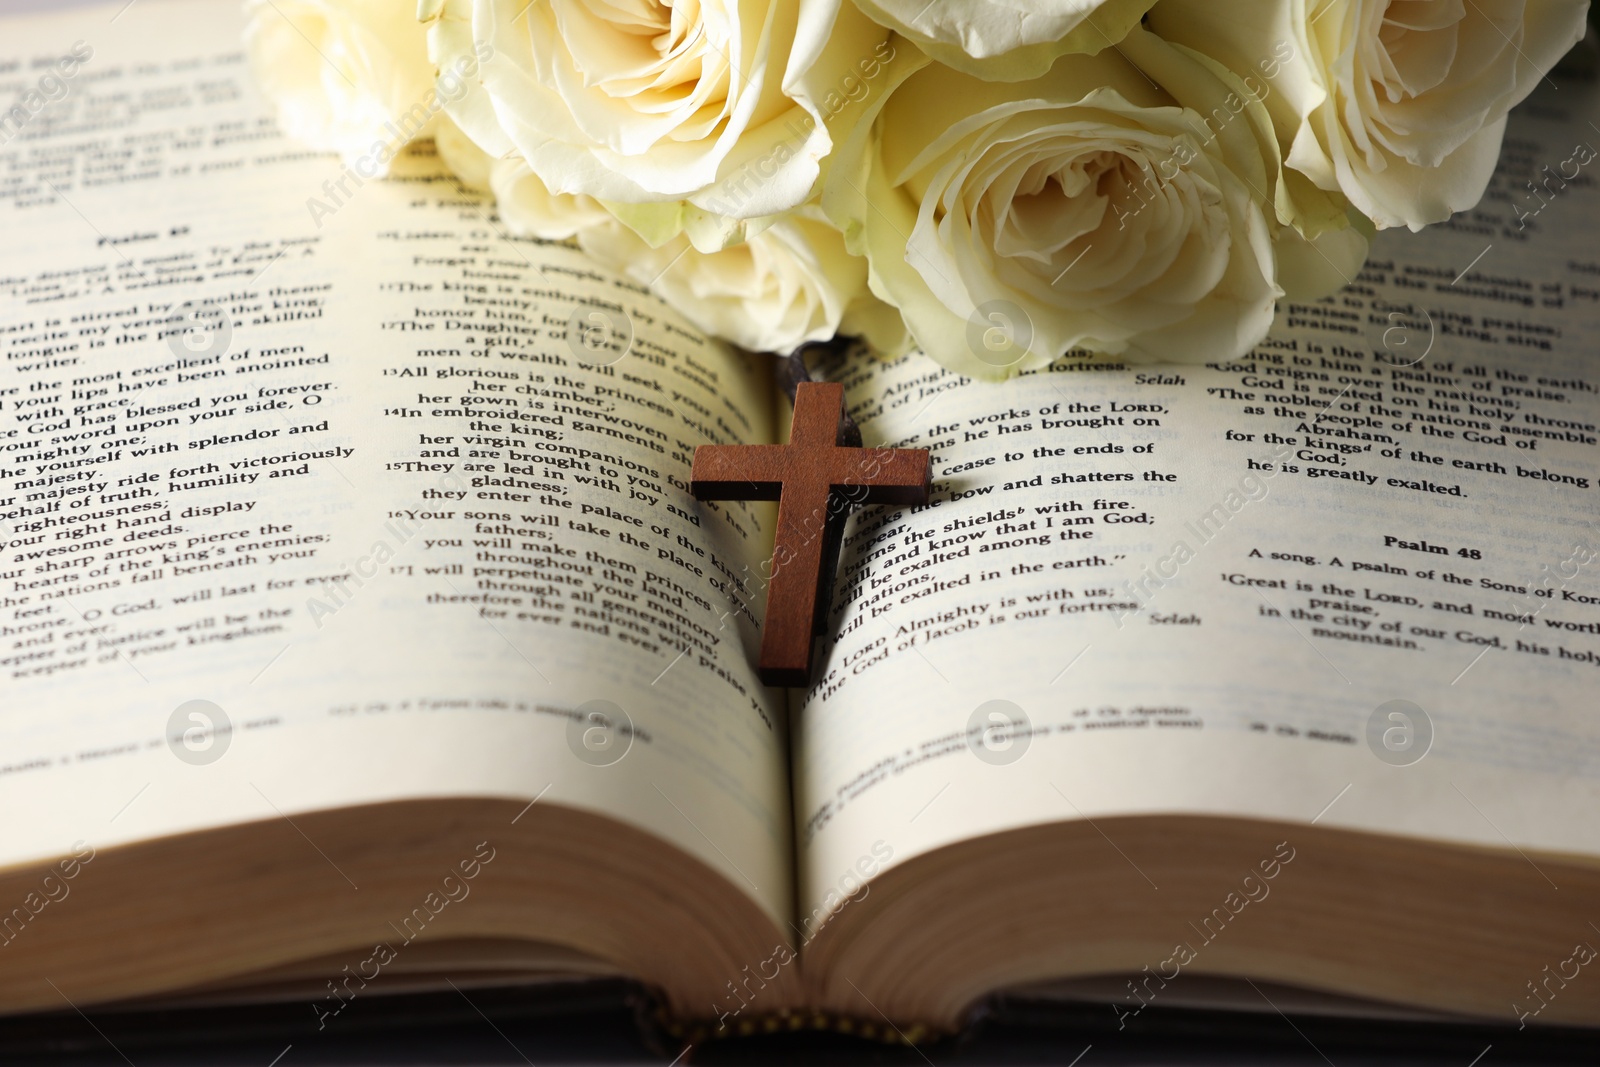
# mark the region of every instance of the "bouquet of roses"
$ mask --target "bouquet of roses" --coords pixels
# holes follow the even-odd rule
[[[784,351],[843,331],[892,354],[914,345],[953,371],[994,379],[1078,348],[1131,360],[1210,361],[1240,357],[1267,334],[1279,298],[1315,299],[1355,277],[1375,228],[1427,226],[1478,202],[1497,159],[1507,114],[1584,33],[1587,0],[423,0],[415,12],[392,0],[249,0],[251,61],[286,130],[375,177],[410,139],[429,138],[463,182],[494,192],[504,224],[520,234],[567,241],[658,293],[705,330],[753,350]]]

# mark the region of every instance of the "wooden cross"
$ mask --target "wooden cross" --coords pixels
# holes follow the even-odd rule
[[[931,460],[927,449],[852,448],[842,444],[843,387],[838,383],[802,382],[797,387],[790,441],[785,445],[722,446],[702,445],[695,450],[691,474],[691,492],[699,500],[779,500],[779,511],[759,666],[761,681],[770,686],[806,686],[812,674],[813,640],[825,624],[844,523],[853,505],[867,503],[913,505],[926,504],[931,484]]]

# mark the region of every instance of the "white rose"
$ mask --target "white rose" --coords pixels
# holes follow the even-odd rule
[[[1155,0],[912,0],[854,0],[867,15],[909,39],[930,56],[947,65],[988,80],[1015,81],[1043,75],[1058,57],[1071,53],[1093,53],[1120,41]]]
[[[372,155],[375,146],[388,145],[380,160],[374,160],[380,173],[390,157],[409,141],[432,134],[435,69],[428,59],[426,29],[416,21],[413,5],[395,0],[247,0],[246,47],[256,80],[276,110],[280,126],[290,136],[318,150],[339,152],[348,159]]]
[[[478,192],[488,192],[491,188],[491,175],[498,162],[480,149],[446,114],[442,113],[434,117],[433,136],[438,156],[463,185]]]
[[[1289,165],[1323,190],[1339,190],[1380,228],[1404,225],[1414,230],[1478,203],[1496,163],[1507,114],[1584,33],[1586,0],[1227,0],[1163,0],[1150,12],[1149,26],[1164,37],[1203,51],[1235,70],[1272,70],[1273,92],[1266,100]]]
[[[895,53],[890,33],[841,0],[630,0],[620,3],[568,0],[424,0],[422,14],[431,26],[430,49],[441,68],[478,45],[493,49],[475,89],[448,106],[467,134],[497,158],[518,151],[553,191],[639,204],[684,201],[707,212],[742,220],[790,210],[810,198],[837,128],[870,97]]]
[[[866,261],[849,253],[840,232],[814,207],[802,207],[737,245],[713,253],[700,252],[682,235],[661,248],[651,248],[624,226],[598,227],[578,234],[579,245],[591,256],[650,288],[701,330],[754,352],[788,353],[805,342],[829,340],[839,333],[866,334],[876,348],[903,347],[903,327],[894,338],[877,331],[884,320],[873,312],[878,302],[868,293]]]
[[[915,341],[938,362],[965,375],[990,378],[1046,363],[1073,346],[1140,359],[1200,362],[1242,356],[1267,333],[1283,281],[1298,294],[1327,290],[1353,275],[1365,253],[1365,240],[1354,230],[1325,225],[1312,245],[1278,218],[1280,160],[1266,112],[1231,75],[1207,61],[1137,28],[1114,50],[1057,63],[1045,77],[1024,83],[992,84],[934,64],[895,88],[875,122],[842,147],[823,198],[831,214],[870,261],[872,290],[902,311]]]
[[[680,202],[660,207],[604,202],[584,194],[552,192],[519,155],[492,162],[488,186],[496,196],[501,215],[515,233],[560,241],[600,227],[609,228],[619,221],[654,250],[685,235],[697,249],[709,252],[736,245],[774,220],[758,219],[742,223],[715,216]],[[480,151],[478,158],[491,159]]]
[[[495,162],[490,171],[489,184],[496,198],[501,219],[513,233],[548,240],[565,240],[594,229],[621,226],[605,207],[591,197],[579,194],[554,194],[532,173],[522,159],[513,157]]]
[[[651,289],[702,331],[750,350],[785,353],[808,341],[826,340],[841,332],[867,336],[874,345],[889,350],[905,347],[903,327],[867,291],[865,261],[848,253],[842,235],[813,204],[770,222],[742,243],[717,251],[701,252],[682,233],[655,248],[595,200],[585,195],[553,193],[519,160],[496,163],[491,179],[503,221],[512,232],[554,240],[572,238],[593,260]]]

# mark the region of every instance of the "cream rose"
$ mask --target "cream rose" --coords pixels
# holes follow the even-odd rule
[[[554,240],[572,238],[592,259],[651,289],[701,330],[752,351],[786,353],[808,341],[826,340],[841,332],[866,336],[875,347],[890,350],[905,348],[905,334],[897,316],[869,294],[866,283],[866,262],[847,251],[842,235],[813,204],[771,221],[740,243],[711,253],[698,250],[684,233],[655,248],[593,198],[580,194],[553,193],[519,159],[496,163],[490,178],[503,220],[513,232]]]
[[[600,227],[578,235],[580,246],[593,257],[649,287],[699,328],[751,351],[787,353],[805,342],[828,340],[839,333],[868,334],[875,346],[894,345],[872,328],[881,321],[873,316],[865,260],[848,253],[841,233],[813,206],[789,214],[738,245],[710,253],[699,252],[682,236],[654,250],[624,227]]]
[[[491,176],[497,162],[483,151],[455,125],[448,115],[441,113],[435,117],[433,132],[436,151],[440,159],[465,187],[481,193],[491,191]]]
[[[788,211],[809,199],[837,127],[869,97],[896,53],[889,32],[838,0],[424,0],[423,16],[430,24],[432,54],[441,67],[479,44],[493,48],[477,89],[449,107],[461,127],[493,156],[519,152],[552,191],[627,203],[686,202],[702,210],[738,220]]]
[[[1236,78],[1207,60],[1135,28],[1115,50],[1056,64],[1045,77],[1024,83],[991,84],[937,65],[919,71],[894,90],[875,122],[844,146],[830,176],[823,202],[870,264],[872,290],[901,310],[916,341],[939,363],[969,376],[991,378],[1048,362],[1074,346],[1141,360],[1212,361],[1242,356],[1265,335],[1284,287],[1306,296],[1352,277],[1366,251],[1360,233],[1327,223],[1311,243],[1278,218],[1280,160],[1265,111]]]
[[[1586,0],[1174,0],[1163,0],[1150,12],[1149,26],[1164,37],[1205,52],[1235,70],[1249,70],[1278,53],[1288,54],[1266,101],[1289,165],[1323,190],[1338,190],[1379,227],[1407,226],[1415,230],[1478,203],[1497,161],[1507,111],[1529,93],[1584,31]]]
[[[602,228],[621,228],[621,224],[596,199],[580,194],[553,194],[519,157],[493,162],[490,172],[489,184],[496,198],[501,219],[513,233],[548,240],[564,240]]]
[[[913,0],[854,0],[867,15],[909,39],[930,56],[947,65],[989,80],[1014,81],[1043,75],[1058,57],[1071,53],[1093,53],[1119,42],[1155,0]]]
[[[248,0],[245,37],[248,57],[258,84],[275,108],[283,131],[314,149],[339,152],[348,159],[371,154],[377,144],[387,145],[389,150],[375,166],[381,173],[391,156],[412,139],[433,135],[435,70],[427,55],[426,29],[415,20],[413,7],[398,0]]]

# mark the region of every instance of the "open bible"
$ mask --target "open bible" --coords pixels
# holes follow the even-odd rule
[[[0,1010],[17,1013],[123,1004],[299,998],[316,1028],[386,992],[627,977],[656,992],[668,1014],[711,1033],[830,1020],[892,1037],[956,1031],[997,992],[1107,1001],[1120,1022],[1232,980],[1270,1005],[1279,988],[1516,1025],[1599,1022],[1600,869],[1596,484],[1600,263],[1585,227],[1596,215],[1591,84],[1539,93],[1513,117],[1501,168],[1480,208],[1421,234],[1381,234],[1362,273],[1330,300],[1282,306],[1273,336],[1244,361],[1128,367],[1073,354],[1000,385],[962,380],[922,358],[843,354],[829,366],[869,445],[930,448],[936,487],[927,507],[862,510],[848,526],[820,669],[807,691],[764,689],[754,669],[772,548],[771,504],[693,501],[686,484],[696,446],[783,441],[787,411],[770,360],[715,344],[641,286],[599,270],[572,247],[508,236],[489,202],[450,179],[424,143],[378,182],[285,141],[250,87],[228,5],[144,2],[6,21],[0,83],[22,102],[2,120],[0,335],[0,811]]]

